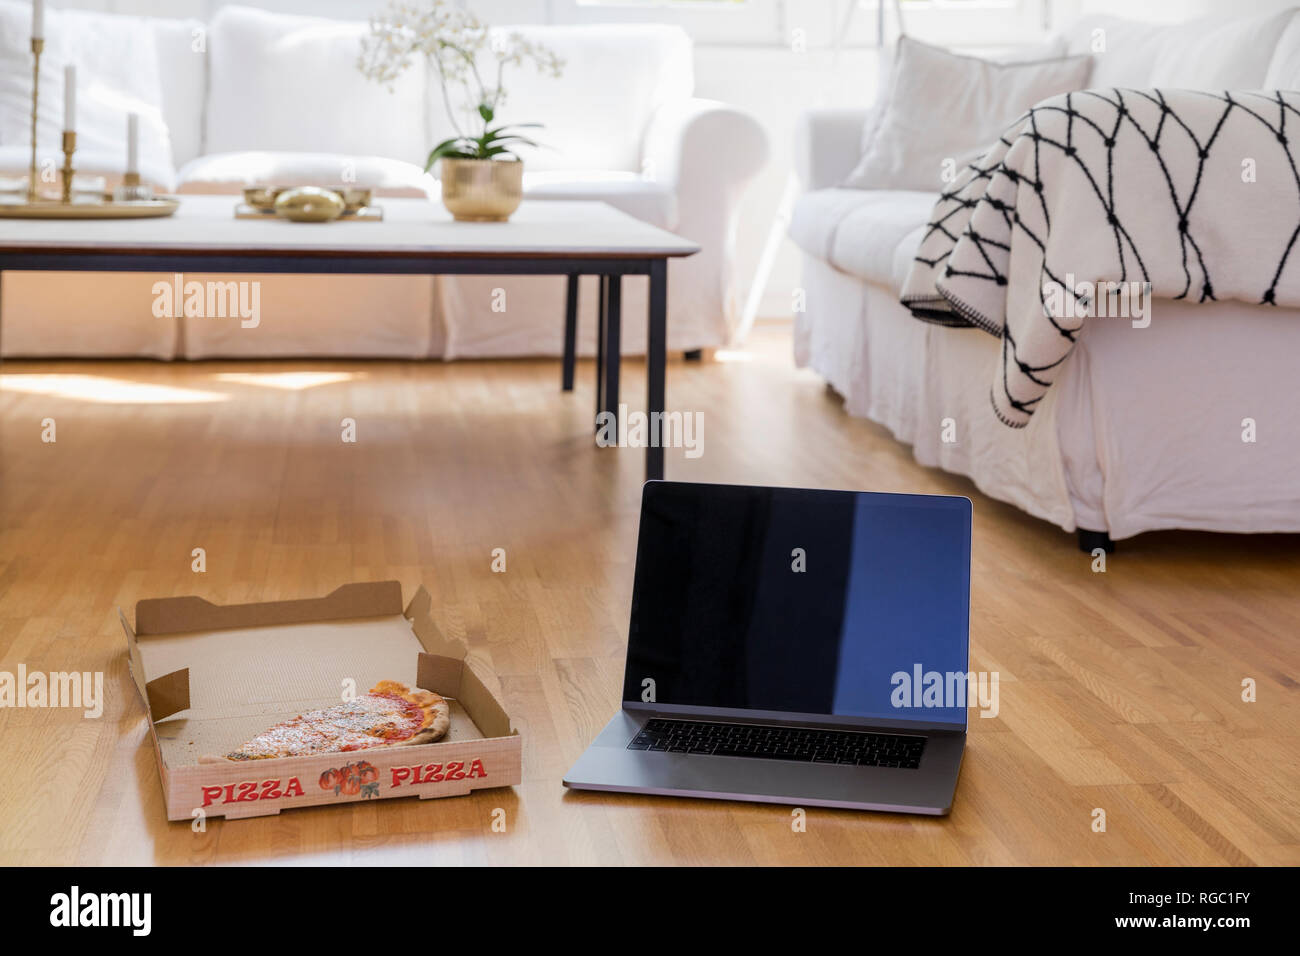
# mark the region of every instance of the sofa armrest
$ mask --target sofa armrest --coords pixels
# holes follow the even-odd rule
[[[725,343],[740,315],[740,291],[736,268],[735,245],[740,201],[748,184],[761,171],[769,156],[767,137],[758,122],[748,113],[715,101],[683,97],[660,106],[648,125],[642,147],[643,174],[673,190],[675,211],[674,232],[699,244],[700,252],[670,265],[669,316],[695,315],[710,342]],[[668,337],[673,337],[672,318]]]
[[[668,102],[657,110],[647,127],[642,152],[642,172],[651,179],[670,184],[679,195],[696,184],[711,182],[726,186],[741,186],[758,173],[768,158],[767,138],[757,121],[746,112],[716,101],[696,98],[686,98]]]
[[[837,186],[842,183],[861,158],[863,126],[870,112],[866,109],[816,109],[802,112],[797,121],[794,137],[794,160],[796,173],[805,191]]]

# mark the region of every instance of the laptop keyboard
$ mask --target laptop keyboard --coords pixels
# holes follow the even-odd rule
[[[656,718],[649,720],[626,749],[678,753],[911,769],[918,769],[926,738],[919,736],[773,726]]]

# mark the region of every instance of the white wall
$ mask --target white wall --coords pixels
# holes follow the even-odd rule
[[[1134,19],[1164,22],[1176,22],[1214,15],[1228,15],[1246,17],[1298,6],[1296,0],[1053,0],[1057,18],[1062,23],[1081,13],[1106,13]]]

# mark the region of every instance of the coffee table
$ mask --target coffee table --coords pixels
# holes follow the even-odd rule
[[[458,223],[438,203],[417,199],[383,199],[384,222],[292,223],[280,220],[252,221],[233,217],[237,196],[186,196],[172,218],[142,220],[0,220],[0,278],[5,270],[138,272],[277,273],[407,275],[557,275],[567,277],[562,389],[573,389],[579,276],[600,276],[596,410],[618,415],[622,276],[648,275],[647,414],[654,415],[665,410],[667,262],[699,251],[695,244],[598,202],[537,201],[523,203],[508,223]],[[663,447],[646,447],[646,480],[663,478]]]

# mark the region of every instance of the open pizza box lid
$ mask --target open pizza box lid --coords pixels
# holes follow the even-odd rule
[[[431,619],[431,598],[422,586],[404,609],[399,581],[346,584],[323,598],[220,606],[194,596],[144,600],[137,602],[134,627],[120,614],[127,641],[131,674],[151,719],[154,740],[164,778],[169,771],[198,765],[200,756],[224,754],[273,725],[305,711],[338,703],[349,688],[359,695],[386,678],[442,694],[451,704],[451,728],[442,740],[424,747],[516,735],[508,716],[467,658],[466,645],[446,639]]]

